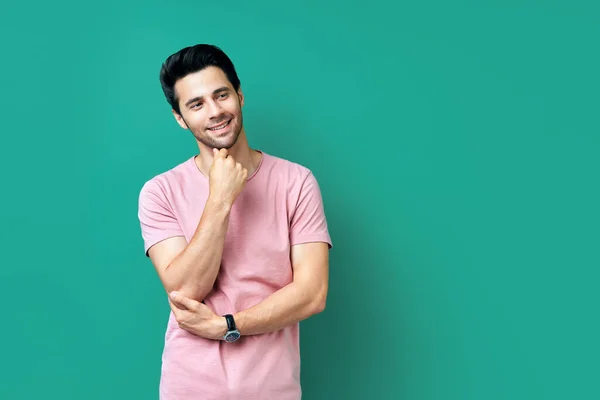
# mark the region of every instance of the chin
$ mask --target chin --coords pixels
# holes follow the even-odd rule
[[[233,130],[226,134],[222,136],[213,136],[209,131],[205,131],[201,134],[194,134],[197,141],[210,148],[223,149],[229,149],[233,147],[237,142],[241,133],[241,129],[237,129],[237,127],[233,127],[232,126]]]
[[[210,138],[207,140],[202,140],[201,142],[210,147],[213,147],[219,149],[229,149],[233,147],[237,142],[239,135],[233,136],[235,137],[224,139],[226,140],[215,140],[214,138]]]
[[[238,132],[237,134],[233,133],[231,134],[232,136],[227,138],[227,139],[222,142],[221,141],[221,145],[224,147],[222,148],[230,148],[234,146],[237,142],[239,138],[240,133]]]

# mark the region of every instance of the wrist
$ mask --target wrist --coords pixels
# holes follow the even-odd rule
[[[215,316],[212,323],[214,332],[215,332],[215,337],[219,338],[218,339],[218,340],[222,340],[227,332],[227,323],[225,317],[219,316]]]
[[[223,316],[226,322],[227,327],[227,331],[223,338],[226,342],[231,343],[235,342],[239,339],[241,335],[237,326],[237,322],[235,321],[235,317],[231,314],[226,314]]]
[[[226,214],[229,214],[233,204],[228,201],[223,200],[218,198],[216,198],[216,196],[209,194],[208,201],[207,199],[206,207],[210,208],[212,210]]]
[[[243,328],[244,324],[244,320],[243,315],[242,313],[233,314],[233,315],[236,325],[236,329],[242,333]]]

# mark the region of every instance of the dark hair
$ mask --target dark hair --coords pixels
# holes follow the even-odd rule
[[[211,66],[219,67],[225,74],[237,93],[240,86],[240,81],[237,75],[234,65],[228,56],[218,47],[214,45],[204,44],[197,44],[197,45],[186,47],[168,57],[162,65],[160,72],[160,81],[163,92],[168,102],[177,113],[180,113],[179,100],[176,96],[174,88],[175,83],[180,79],[191,73],[197,72]]]

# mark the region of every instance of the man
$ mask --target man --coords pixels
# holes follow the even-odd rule
[[[146,182],[140,192],[138,213],[146,254],[151,260],[168,295],[171,310],[166,331],[160,385],[160,399],[165,400],[253,399],[301,399],[299,336],[299,322],[322,311],[325,307],[328,288],[329,251],[332,247],[319,186],[310,170],[300,165],[249,147],[242,117],[244,98],[235,68],[228,56],[216,46],[201,44],[185,48],[167,58],[160,72],[161,85],[176,121],[182,128],[190,130],[198,143],[199,153]]]

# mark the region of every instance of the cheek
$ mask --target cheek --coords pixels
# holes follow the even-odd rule
[[[199,129],[203,129],[205,126],[203,120],[199,114],[195,115],[192,114],[192,115],[187,116],[185,121],[187,122],[188,126],[188,127],[192,128],[196,130]]]
[[[230,104],[229,102],[227,106],[225,109],[231,114],[236,116],[240,114],[241,110],[239,103],[236,101],[232,101]]]
[[[235,118],[237,124],[238,123],[239,124],[241,120],[241,110],[236,108],[237,109],[232,110],[232,114]]]

